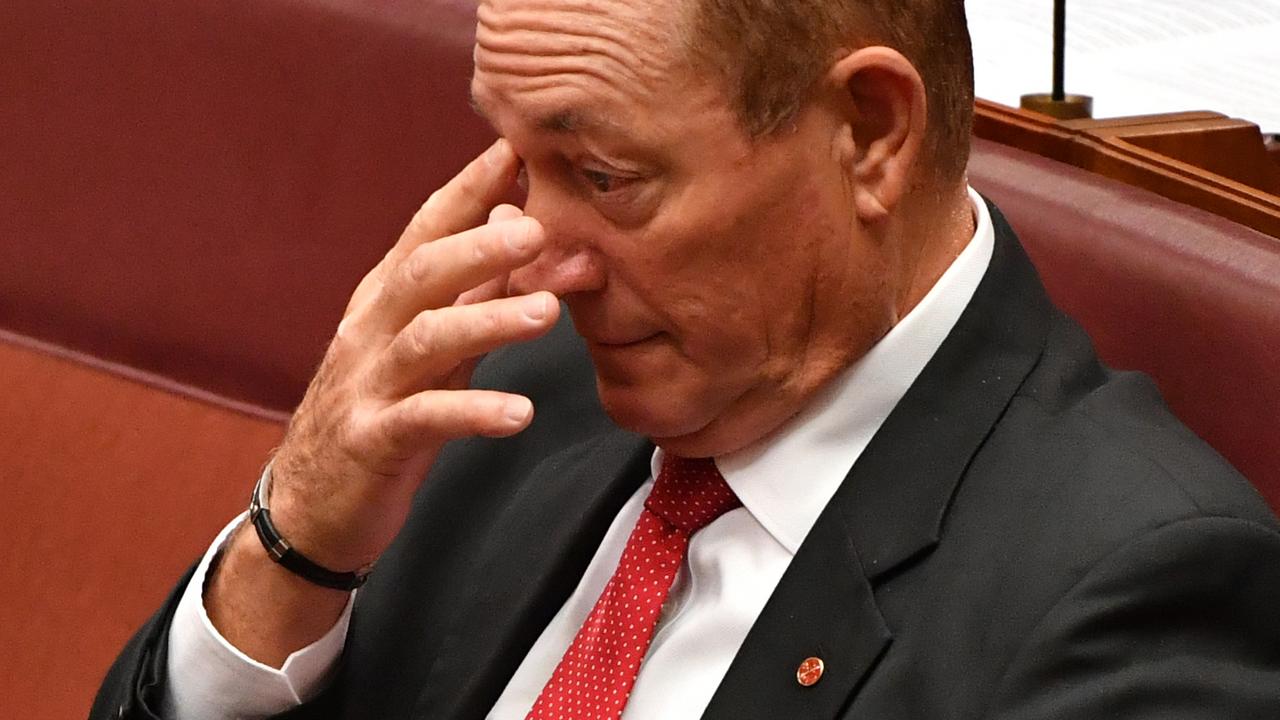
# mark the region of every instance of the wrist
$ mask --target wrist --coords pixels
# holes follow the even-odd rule
[[[402,527],[411,507],[420,479],[426,475],[426,466],[395,476],[381,474],[334,453],[324,457],[320,451],[296,450],[283,446],[271,462],[272,478],[270,500],[271,519],[280,532],[297,550],[324,567],[340,571],[349,571],[370,566],[378,560]]]
[[[251,526],[245,521],[235,529],[207,574],[203,591],[203,603],[210,623],[226,641],[252,659],[279,669],[291,653],[309,645],[325,635],[340,617],[351,600],[353,593],[314,585],[270,560]]]
[[[314,551],[308,554],[309,547],[305,542],[301,548],[282,532],[272,518],[271,504],[272,464],[268,463],[252,493],[248,518],[263,549],[271,560],[300,578],[320,587],[343,591],[353,590],[363,585],[372,569],[372,561],[362,563],[353,570],[338,569],[315,559]]]

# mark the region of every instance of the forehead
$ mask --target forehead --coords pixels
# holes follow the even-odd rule
[[[654,0],[647,2],[619,2],[615,0],[485,0],[479,4],[472,91],[477,104],[483,110],[497,104],[516,106],[538,116],[533,120],[545,130],[571,130],[600,120],[600,115],[616,112],[637,99],[657,97],[668,91],[676,78],[675,70],[684,55],[680,38],[684,25],[679,16],[682,0]]]

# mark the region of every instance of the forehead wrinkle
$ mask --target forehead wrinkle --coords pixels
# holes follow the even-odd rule
[[[558,75],[571,75],[578,74],[593,78],[603,83],[620,88],[634,86],[638,79],[629,73],[611,72],[623,68],[615,68],[616,63],[606,58],[605,67],[582,56],[541,56],[535,57],[482,50],[476,53],[475,67],[478,72],[528,79]]]
[[[572,133],[590,129],[602,128],[617,129],[622,125],[609,114],[601,114],[599,107],[583,108],[581,104],[568,99],[549,99],[542,102],[551,110],[525,116],[525,120],[535,125],[541,130],[556,133]],[[523,83],[518,91],[532,95],[564,95],[569,90],[586,95],[588,90],[581,87],[583,78],[579,75],[557,75],[538,76]],[[470,101],[473,109],[499,131],[496,120],[484,106],[493,99],[488,97],[491,91],[483,85],[473,82]]]
[[[671,36],[658,32],[658,28],[633,13],[628,18],[602,14],[597,10],[575,9],[560,9],[556,11],[519,10],[502,13],[481,8],[477,13],[478,27],[483,30],[502,32],[526,30],[568,37],[603,39],[624,47],[632,44],[638,47],[659,45],[671,40]]]
[[[599,76],[609,73],[616,74],[618,79],[599,77],[610,84],[656,82],[664,76],[667,64],[657,50],[670,44],[652,26],[636,17],[617,17],[604,14],[588,5],[576,6],[557,3],[555,10],[528,9],[498,12],[483,4],[479,10],[476,40],[476,68],[516,74],[537,74],[541,68],[549,72],[582,72]],[[622,14],[634,16],[634,11]]]
[[[649,42],[669,40],[678,36],[673,33],[679,24],[666,21],[673,16],[654,13],[655,6],[663,3],[652,1],[638,4],[650,10],[647,14],[639,9],[634,2],[609,3],[605,0],[517,0],[500,1],[486,0],[478,6],[477,17],[480,24],[498,29],[505,25],[518,25],[553,32],[572,31],[571,25],[575,22],[580,26],[590,28],[591,32],[606,36],[617,42],[624,43],[633,36]],[[524,5],[497,9],[494,5]],[[556,20],[570,20],[569,26]]]
[[[484,102],[520,95],[531,96],[572,92],[585,98],[598,97],[600,85],[604,86],[619,94],[633,94],[640,83],[638,76],[622,72],[619,64],[607,58],[604,62],[592,62],[585,57],[529,56],[504,53],[487,49],[478,44],[475,59],[475,74],[472,85],[472,94],[483,115],[489,117],[483,106]],[[541,129],[556,132],[572,132],[600,126],[617,126],[609,117],[600,117],[598,103],[586,109],[579,103],[561,101],[554,104],[550,112],[540,112],[527,118]]]
[[[654,84],[661,77],[649,64],[641,62],[636,56],[621,52],[617,46],[588,41],[572,49],[565,48],[537,47],[534,42],[521,42],[516,38],[509,38],[510,43],[493,43],[477,38],[476,68],[488,71],[523,76],[578,72],[596,76],[612,85]]]

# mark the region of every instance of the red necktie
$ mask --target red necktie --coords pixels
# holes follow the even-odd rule
[[[690,536],[726,512],[742,505],[710,459],[687,459],[667,455],[642,512],[628,540],[617,569],[525,720],[615,720],[621,716],[654,633],[661,608],[686,554]]]

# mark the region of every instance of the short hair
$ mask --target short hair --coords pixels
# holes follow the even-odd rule
[[[715,66],[724,76],[745,130],[758,138],[777,131],[795,118],[830,65],[837,50],[883,45],[898,50],[916,67],[925,84],[929,133],[924,146],[925,161],[932,163],[937,179],[946,182],[962,180],[968,160],[974,103],[972,49],[963,0],[692,0],[692,23],[688,37],[694,57]]]

